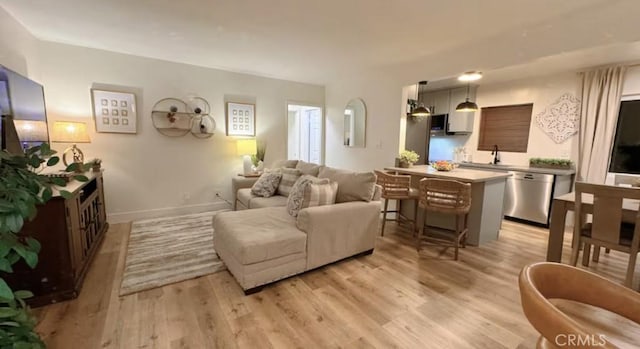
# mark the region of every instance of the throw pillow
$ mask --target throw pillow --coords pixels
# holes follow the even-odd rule
[[[262,174],[259,178],[254,184],[251,189],[251,193],[254,195],[263,197],[267,198],[274,195],[278,187],[282,177],[282,173],[279,171],[270,171]]]
[[[296,169],[286,168],[281,168],[282,177],[279,184],[277,191],[278,194],[284,196],[288,196],[293,186],[298,179],[301,175],[300,171]]]
[[[299,160],[295,168],[300,170],[302,174],[307,175],[313,175],[311,176],[317,177],[321,166],[313,163],[302,161],[304,160]]]
[[[354,201],[371,201],[375,191],[376,175],[372,172],[361,172],[361,173],[345,170],[328,167],[321,167],[318,178],[327,178],[338,183],[338,187],[336,199],[336,203],[340,203]]]
[[[328,179],[322,180],[312,176],[308,175],[303,175],[296,181],[291,190],[288,197],[287,202],[287,210],[289,214],[293,216],[297,216],[298,211],[301,209],[303,204],[305,195],[305,191],[307,187],[310,183],[326,184],[330,183]]]
[[[330,205],[335,204],[338,187],[338,182],[332,182],[326,183],[310,182],[306,187],[304,193],[304,197],[301,209],[304,208],[317,206]]]

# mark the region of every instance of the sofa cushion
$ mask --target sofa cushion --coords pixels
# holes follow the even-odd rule
[[[272,165],[271,168],[296,168],[296,166],[298,162],[298,160],[277,160],[279,161],[275,161]]]
[[[302,161],[304,160],[299,160],[296,166],[294,167],[299,170],[300,170],[303,175],[310,175],[316,177],[317,177],[321,166],[313,163]]]
[[[268,198],[260,197],[256,197],[252,198],[249,204],[248,208],[255,209],[255,208],[276,207],[285,207],[287,204],[287,197],[279,195],[275,195]]]
[[[296,228],[295,218],[289,215],[284,207],[271,207],[253,210],[235,211],[222,212],[216,215],[213,222],[214,232],[216,238],[227,251],[232,254],[237,261],[244,265],[257,263],[292,254],[306,252],[306,234]]]
[[[277,194],[287,197],[293,186],[298,179],[301,175],[301,171],[297,169],[285,168],[281,168],[282,176],[278,187]]]
[[[287,197],[276,195],[272,196],[268,198],[260,197],[252,194],[250,188],[244,188],[238,190],[237,195],[237,200],[246,208],[251,209],[255,208],[274,207],[285,207],[287,203]]]
[[[299,210],[303,208],[305,192],[305,190],[309,184],[314,182],[318,183],[329,184],[329,179],[320,179],[316,177],[309,175],[303,175],[296,181],[291,190],[288,197],[287,202],[287,212],[293,216],[297,216]]]
[[[340,203],[354,201],[371,201],[375,190],[376,177],[374,172],[356,172],[328,167],[325,166],[320,169],[318,177],[321,178],[327,178],[338,183],[338,187],[336,199],[336,203]]]
[[[268,198],[274,195],[279,185],[282,175],[281,171],[264,172],[260,177],[254,184],[251,189],[251,193],[255,195]]]

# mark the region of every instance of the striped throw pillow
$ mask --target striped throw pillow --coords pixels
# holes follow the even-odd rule
[[[301,176],[301,171],[297,169],[287,168],[282,168],[280,169],[282,176],[277,190],[277,194],[288,197],[291,190],[293,186],[296,182]]]
[[[288,197],[287,202],[287,210],[289,214],[295,217],[300,209],[301,209],[304,201],[305,191],[309,183],[329,183],[328,179],[321,180],[317,178],[310,175],[303,175],[297,180],[292,189]]]
[[[304,193],[304,197],[301,209],[304,208],[317,206],[330,205],[335,204],[338,186],[338,182],[322,183],[318,183],[310,182],[306,187]]]

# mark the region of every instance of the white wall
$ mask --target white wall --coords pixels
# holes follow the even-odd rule
[[[241,158],[237,155],[234,138],[225,136],[224,100],[256,102],[257,139],[266,143],[266,163],[286,158],[287,136],[287,101],[307,102],[313,105],[324,105],[324,87],[229,72],[49,42],[40,42],[38,49],[40,79],[44,86],[50,126],[55,120],[74,120],[86,122],[89,126],[92,143],[79,145],[87,158],[103,158],[107,211],[112,222],[190,211],[210,209],[217,206],[215,196],[216,189],[226,198],[231,198],[231,178],[241,171]],[[155,130],[152,124],[150,112],[155,102],[166,97],[182,98],[190,94],[195,94],[206,99],[210,103],[217,126],[217,133],[211,139],[197,139],[190,135],[174,138],[164,136]],[[137,92],[138,114],[138,134],[123,134],[96,133],[92,116],[90,90],[93,86],[103,87]],[[63,150],[68,144],[54,144],[54,149]]]
[[[577,150],[578,138],[576,134],[562,143],[557,144],[536,125],[535,117],[565,93],[570,93],[579,99],[579,76],[575,73],[566,73],[489,85],[480,85],[477,91],[476,102],[481,108],[485,107],[520,104],[533,103],[532,117],[529,136],[527,153],[501,152],[501,163],[515,165],[528,165],[529,158],[533,157],[556,158],[563,158],[577,161]],[[474,162],[489,163],[493,158],[490,151],[477,151],[480,122],[480,110],[476,114],[473,133],[469,136],[464,145],[472,155]]]
[[[387,76],[378,76],[373,71],[354,75],[326,85],[326,165],[331,166],[362,171],[370,171],[374,169],[381,169],[386,166],[392,166],[399,152],[398,148],[400,131],[402,84],[394,79]],[[366,129],[366,148],[344,147],[344,108],[352,98],[361,98],[364,102],[367,110]]]
[[[636,66],[628,69],[625,78],[622,95],[636,95],[640,94],[640,66]]]
[[[32,76],[35,72],[35,53],[37,40],[19,23],[0,6],[0,64],[23,75]]]

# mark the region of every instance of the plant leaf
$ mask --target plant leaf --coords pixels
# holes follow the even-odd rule
[[[36,239],[29,237],[26,240],[27,244],[32,251],[36,253],[39,253],[41,249],[41,244]]]
[[[14,294],[15,297],[21,299],[25,299],[33,297],[34,295],[31,291],[25,290],[18,290],[20,291],[15,291]]]
[[[55,185],[64,187],[65,185],[66,187],[66,182],[63,178],[53,177],[51,178],[51,182]]]
[[[28,266],[33,269],[35,268],[38,262],[38,254],[30,250],[28,250],[23,247],[23,248],[19,249],[21,250],[13,249],[17,251],[25,261]]]
[[[51,157],[47,162],[47,166],[54,166],[59,163],[59,158],[57,157]]]
[[[3,257],[4,258],[0,258],[0,271],[2,271],[8,273],[12,273],[13,271],[13,270],[9,261]]]
[[[43,190],[42,194],[42,198],[45,202],[50,200],[52,196],[52,189],[48,187],[47,187]]]
[[[6,283],[1,277],[0,279],[0,298],[6,299],[9,300],[14,300],[14,294]]]
[[[72,177],[74,178],[74,179],[79,181],[82,182],[87,182],[89,180],[87,176],[83,175],[76,175]]]
[[[18,314],[19,312],[18,310],[10,308],[2,307],[4,308],[0,308],[0,318],[5,318],[12,317]]]
[[[60,190],[60,195],[65,199],[69,199],[73,197],[73,194],[71,192],[64,190]]]
[[[80,168],[80,164],[75,162],[68,165],[65,170],[67,172],[75,172]]]
[[[16,233],[20,231],[23,225],[24,221],[21,215],[17,214],[13,214],[6,216],[6,223],[10,231]]]

